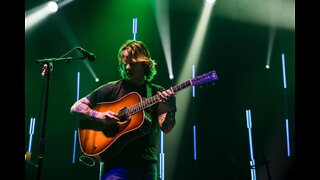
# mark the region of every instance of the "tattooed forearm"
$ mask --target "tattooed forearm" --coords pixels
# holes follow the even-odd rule
[[[88,114],[89,115],[90,108],[88,108],[90,107],[84,104],[78,103],[77,103],[74,109],[74,112],[77,113]]]
[[[89,115],[89,117],[96,118],[100,117],[99,116],[99,112],[94,110],[90,110]]]
[[[70,112],[71,110],[71,113],[79,115],[81,117],[89,118],[94,117],[96,117],[91,115],[94,115],[94,110],[91,109],[89,105],[91,104],[87,98],[82,98],[82,99],[78,101],[72,106]],[[95,113],[97,113],[96,110]]]

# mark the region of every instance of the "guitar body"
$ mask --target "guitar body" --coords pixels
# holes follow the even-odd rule
[[[115,123],[108,127],[102,123],[92,120],[80,119],[78,132],[80,145],[81,149],[86,155],[91,156],[95,156],[100,155],[109,158],[111,158],[123,149],[125,145],[131,141],[140,137],[148,133],[151,127],[151,120],[147,119],[143,111],[139,111],[133,115],[127,120],[122,122]],[[123,97],[117,101],[100,103],[92,109],[101,112],[109,111],[118,112],[125,107],[129,107],[134,105],[142,101],[141,97],[137,92],[132,92]]]

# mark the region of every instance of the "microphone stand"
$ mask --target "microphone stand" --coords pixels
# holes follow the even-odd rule
[[[42,128],[39,145],[38,159],[38,163],[37,178],[39,180],[41,179],[41,174],[43,161],[44,155],[45,135],[45,131],[47,118],[47,116],[48,99],[50,80],[51,76],[51,72],[53,69],[53,62],[64,61],[68,62],[71,60],[75,60],[80,59],[82,60],[87,58],[83,56],[81,57],[72,57],[58,58],[54,58],[38,60],[36,62],[41,65],[42,65],[42,72],[41,74],[44,78],[44,93],[43,106],[44,110],[42,114]],[[74,49],[70,51],[70,52],[74,50]]]

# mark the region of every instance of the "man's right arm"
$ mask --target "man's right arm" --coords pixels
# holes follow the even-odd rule
[[[119,120],[116,113],[112,112],[113,111],[100,112],[95,110],[91,108],[92,106],[91,102],[85,97],[83,97],[83,98],[76,102],[75,103],[71,108],[70,111],[71,113],[77,115],[81,118],[84,118],[92,120],[97,120],[107,124],[114,122]],[[106,121],[106,120],[110,120],[111,121]]]
[[[85,118],[95,120],[104,120],[105,118],[105,117],[104,113],[101,113],[95,110],[91,109],[91,102],[85,97],[83,97],[83,98],[76,102],[74,104],[71,108],[70,111],[72,114],[78,115],[81,118]]]

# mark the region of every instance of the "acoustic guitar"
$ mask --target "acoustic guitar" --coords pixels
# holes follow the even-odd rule
[[[101,102],[91,109],[101,112],[109,111],[117,112],[119,117],[120,121],[114,123],[107,126],[101,122],[83,119],[80,118],[78,132],[80,146],[83,153],[89,156],[94,156],[103,155],[104,157],[111,158],[119,152],[130,142],[148,133],[151,128],[151,120],[145,116],[144,108],[145,109],[159,102],[160,98],[156,95],[143,100],[139,94],[135,92],[131,92],[120,99],[112,102]],[[190,86],[204,85],[210,83],[214,84],[214,81],[218,79],[218,77],[215,71],[211,71],[207,73],[186,81],[171,88],[171,90],[175,93],[184,89]]]

